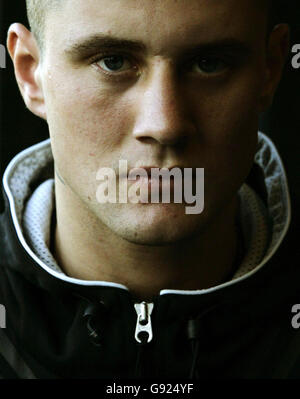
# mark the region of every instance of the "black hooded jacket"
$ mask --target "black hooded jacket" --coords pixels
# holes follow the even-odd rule
[[[218,286],[196,291],[162,290],[151,303],[135,304],[129,290],[122,285],[99,281],[83,281],[69,277],[43,260],[43,252],[37,254],[26,237],[23,219],[25,205],[36,188],[49,179],[53,178],[53,161],[49,140],[27,149],[12,160],[4,175],[3,186],[6,208],[0,220],[0,304],[5,305],[5,323],[0,330],[0,374],[3,378],[42,379],[137,377],[212,378],[300,378],[300,317],[295,311],[294,304],[300,304],[300,281],[299,262],[295,255],[295,249],[289,246],[288,229],[291,217],[290,202],[286,177],[280,158],[272,142],[259,132],[259,145],[253,169],[246,183],[261,199],[268,211],[271,231],[267,249],[260,263]]]

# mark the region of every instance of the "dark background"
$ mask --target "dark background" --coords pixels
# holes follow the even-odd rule
[[[297,207],[299,199],[299,147],[300,125],[300,69],[293,69],[291,63],[292,53],[287,63],[284,75],[274,100],[273,106],[263,117],[261,121],[261,129],[270,136],[278,148],[286,168],[291,193],[294,219],[291,229],[295,228],[299,213]],[[7,53],[7,68],[0,71],[0,178],[8,163],[14,155],[33,144],[48,138],[47,124],[32,114],[26,109],[17,87],[15,80],[12,64]],[[28,26],[25,9],[25,0],[0,0],[0,43],[5,45],[7,29],[12,22],[21,22]],[[280,17],[291,25],[291,46],[300,42],[300,0],[287,0],[285,9]],[[0,213],[4,204],[0,193]]]

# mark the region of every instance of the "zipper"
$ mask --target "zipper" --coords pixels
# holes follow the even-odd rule
[[[141,302],[143,303],[138,303],[134,304],[135,309],[137,314],[137,322],[135,332],[135,338],[138,343],[143,344],[151,342],[151,341],[153,337],[151,317],[154,305],[153,303]]]

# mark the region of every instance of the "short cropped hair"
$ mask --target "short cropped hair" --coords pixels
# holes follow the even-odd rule
[[[54,9],[62,2],[66,0],[26,0],[27,14],[29,24],[30,28],[36,39],[38,43],[40,48],[43,48],[44,38],[44,29],[46,18],[47,12]]]
[[[44,29],[47,12],[53,10],[66,0],[26,0],[27,11],[28,19],[31,30],[35,37],[41,49],[43,48],[44,40]],[[284,0],[265,0],[269,8],[269,31],[273,28],[276,23],[283,22],[281,19],[283,15],[283,6]],[[285,7],[289,6],[287,5],[288,1],[285,0]],[[262,0],[257,0],[261,3]]]

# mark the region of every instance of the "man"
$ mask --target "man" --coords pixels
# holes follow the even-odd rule
[[[285,239],[290,221],[290,201],[284,168],[272,141],[257,131],[259,115],[270,106],[282,72],[288,50],[288,26],[270,24],[274,2],[246,0],[185,0],[181,1],[109,0],[28,0],[28,9],[32,32],[19,24],[12,25],[8,34],[8,49],[14,64],[17,82],[26,105],[33,113],[47,121],[51,140],[39,144],[18,155],[7,168],[4,177],[6,212],[2,217],[1,277],[0,300],[6,307],[7,329],[1,331],[2,343],[1,371],[4,377],[39,378],[171,377],[222,378],[299,377],[300,335],[291,325],[291,307],[299,298],[299,273],[288,257]],[[101,202],[98,195],[102,169],[110,169],[117,178],[115,188],[126,187],[130,191],[134,183],[118,170],[120,161],[126,161],[130,171],[145,170],[146,176],[138,178],[139,194],[147,188],[163,191],[157,179],[147,179],[154,168],[184,171],[192,168],[194,179],[184,181],[194,192],[198,187],[197,171],[204,170],[204,209],[193,214],[186,213],[187,201],[151,202],[148,196],[135,194],[136,201]],[[179,186],[175,180],[169,189],[174,196]]]

